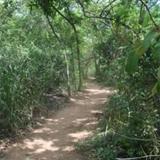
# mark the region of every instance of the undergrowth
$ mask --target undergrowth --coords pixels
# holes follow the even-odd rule
[[[104,116],[100,122],[100,126],[101,128],[100,132],[90,139],[79,144],[78,145],[77,149],[84,152],[88,155],[89,159],[104,160],[114,160],[118,158],[125,158],[140,157],[147,156],[148,160],[149,159],[159,160],[159,157],[152,158],[153,155],[158,155],[160,151],[159,136],[159,110],[157,107],[155,99],[159,99],[156,97],[152,98],[148,98],[152,84],[150,83],[152,76],[148,76],[151,70],[139,68],[139,72],[138,72],[132,76],[126,74],[122,65],[123,58],[120,60],[114,60],[117,62],[113,62],[110,69],[104,77],[112,76],[114,83],[116,80],[116,85],[117,92],[111,96],[110,100],[106,104]],[[114,72],[114,69],[117,64],[121,67]],[[106,77],[105,85],[109,83],[106,82],[111,79]],[[140,78],[142,74],[143,74],[143,78]]]

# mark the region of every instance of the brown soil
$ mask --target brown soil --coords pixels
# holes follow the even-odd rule
[[[97,116],[99,112],[101,112],[103,108],[103,105],[109,96],[112,92],[111,89],[104,88],[92,82],[89,82],[85,90],[72,97],[70,102],[68,103],[66,107],[54,114],[53,115],[51,111],[49,118],[47,118],[45,123],[40,127],[35,129],[22,140],[12,145],[8,150],[4,158],[0,158],[4,160],[86,160],[81,154],[76,152],[74,147],[75,143],[83,140],[88,137],[92,135],[95,130],[98,120]]]

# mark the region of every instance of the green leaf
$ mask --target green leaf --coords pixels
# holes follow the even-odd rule
[[[160,80],[160,66],[158,69],[157,76],[158,80]]]
[[[135,50],[136,54],[140,57],[143,56],[143,55],[145,52],[146,51],[143,45],[143,42],[141,41],[137,41],[139,42],[136,42],[135,46]]]
[[[152,90],[152,92],[151,96],[153,96],[159,92],[160,92],[160,67],[159,67],[157,72],[157,76],[158,80],[154,86]]]
[[[153,88],[152,91],[151,96],[153,96],[158,93],[160,92],[160,81],[156,82],[156,83]]]
[[[153,30],[149,32],[145,37],[143,43],[144,49],[147,50],[153,43],[158,35],[160,35],[155,31]]]
[[[138,67],[138,63],[139,57],[138,55],[132,52],[131,52],[128,57],[126,68],[126,71],[131,74],[135,72],[136,71]]]
[[[134,51],[136,52],[131,52],[128,57],[126,68],[126,71],[131,74],[135,72],[137,70],[138,66],[138,61],[140,57],[142,57],[145,52],[145,48],[143,46],[143,42],[141,41],[137,41],[134,46]]]
[[[157,87],[158,83],[156,83],[153,88],[151,94],[151,96],[154,96],[157,92]]]
[[[153,57],[155,61],[159,62],[160,58],[160,43],[156,44],[153,50]]]

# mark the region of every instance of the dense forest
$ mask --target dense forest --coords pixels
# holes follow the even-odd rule
[[[0,0],[0,102],[0,132],[17,134],[20,129],[24,129],[32,125],[35,110],[40,109],[43,102],[44,93],[64,92],[69,97],[85,88],[85,82],[88,77],[94,76],[97,82],[106,86],[110,86],[116,90],[105,105],[105,109],[99,125],[101,128],[95,136],[84,142],[77,145],[78,150],[83,153],[90,156],[89,159],[104,160],[112,160],[153,159],[157,160],[160,159],[160,94],[160,4],[160,0],[25,0]]]

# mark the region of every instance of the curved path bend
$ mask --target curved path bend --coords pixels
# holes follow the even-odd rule
[[[109,88],[104,88],[100,86],[93,82],[88,82],[84,91],[79,93],[71,98],[70,102],[66,104],[67,106],[59,111],[55,114],[50,113],[50,115],[42,126],[34,130],[30,133],[22,140],[11,146],[6,154],[5,160],[86,160],[83,156],[76,152],[74,146],[76,142],[81,141],[88,137],[92,135],[95,130],[97,123],[98,119],[95,115],[103,109],[103,104],[107,101],[108,97],[112,94],[112,90]]]

